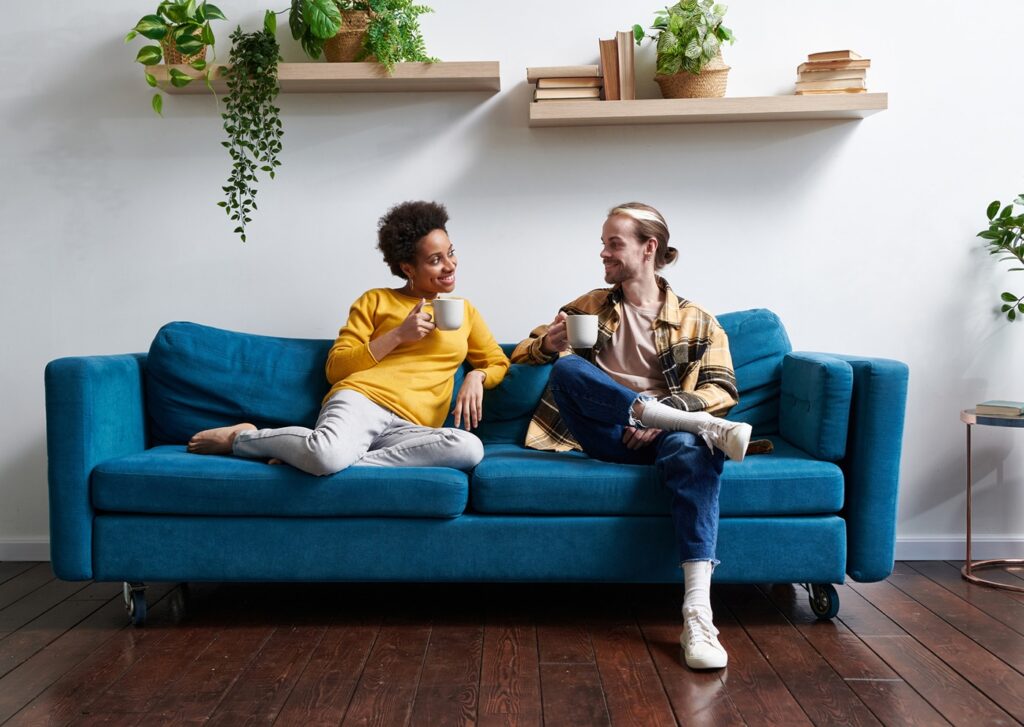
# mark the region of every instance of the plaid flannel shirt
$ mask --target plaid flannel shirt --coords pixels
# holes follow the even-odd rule
[[[699,306],[676,295],[663,278],[657,277],[658,284],[666,293],[664,304],[654,324],[655,345],[669,394],[659,401],[684,411],[706,411],[716,416],[724,416],[738,401],[738,393],[726,334],[712,314]],[[575,352],[594,363],[595,354],[607,345],[619,325],[623,295],[620,286],[591,291],[559,309],[568,314],[597,314],[599,322],[598,341],[592,349]],[[544,393],[529,425],[524,445],[533,449],[563,451],[582,449],[567,428],[548,387]],[[544,324],[532,330],[529,337],[518,344],[511,357],[513,363],[542,364],[554,362],[559,355],[548,355],[541,350],[541,340],[549,326]]]

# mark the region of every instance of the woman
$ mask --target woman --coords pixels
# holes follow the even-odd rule
[[[283,461],[313,475],[330,475],[354,464],[374,466],[449,466],[469,471],[484,457],[482,443],[470,432],[482,419],[483,390],[498,386],[510,364],[476,309],[466,300],[462,326],[454,331],[438,331],[425,307],[440,294],[450,294],[456,286],[457,257],[446,231],[448,216],[443,204],[419,201],[399,204],[378,221],[378,245],[391,272],[407,281],[400,289],[380,288],[367,291],[356,300],[327,358],[326,373],[331,386],[314,429],[295,427],[259,430],[247,423],[198,432],[187,445],[190,453],[227,454]],[[465,377],[453,409],[455,428],[441,428],[451,399],[453,375],[467,358],[473,368]]]

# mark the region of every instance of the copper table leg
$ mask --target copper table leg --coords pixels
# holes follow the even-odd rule
[[[983,578],[973,574],[973,570],[1024,565],[1024,559],[991,559],[972,562],[972,532],[971,528],[972,518],[972,449],[971,444],[972,424],[966,424],[967,473],[966,524],[966,554],[965,563],[961,570],[962,577],[972,583],[985,585],[996,588],[1024,593],[1024,583],[1020,586],[1006,584]]]

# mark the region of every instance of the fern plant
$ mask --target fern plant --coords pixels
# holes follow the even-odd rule
[[[227,148],[232,160],[232,166],[227,185],[222,187],[227,199],[218,203],[237,225],[234,229],[244,243],[247,239],[246,226],[251,220],[251,213],[256,210],[257,172],[265,172],[272,180],[280,163],[277,157],[282,148],[283,127],[279,117],[280,109],[273,104],[279,91],[278,77],[279,47],[275,37],[276,17],[268,11],[265,17],[264,30],[245,34],[239,26],[231,36],[232,46],[226,80],[228,91],[222,116],[228,140],[221,143]]]
[[[671,75],[681,72],[699,74],[706,64],[718,55],[723,42],[733,43],[735,39],[731,30],[722,25],[727,7],[710,0],[681,0],[676,4],[656,12],[656,17],[651,29],[654,33],[647,36],[640,25],[633,25],[634,37],[638,46],[646,36],[655,41],[657,52],[657,75]]]
[[[991,202],[986,211],[989,222],[989,228],[980,232],[977,236],[985,239],[991,255],[1002,255],[1000,262],[1007,261],[1015,265],[1009,271],[1024,271],[1024,212],[1014,215],[1014,205],[1024,207],[1024,192],[1013,201],[1004,205],[998,200]],[[1009,321],[1014,321],[1020,315],[1024,318],[1024,296],[1017,296],[1013,293],[1004,291],[1001,295],[1001,310]]]
[[[392,73],[395,63],[406,61],[435,62],[427,53],[419,22],[420,15],[433,12],[432,8],[406,0],[292,0],[289,16],[289,24],[292,34],[310,57],[316,59],[321,56],[325,42],[341,30],[343,22],[342,11],[356,10],[368,12],[369,20],[365,42],[357,60],[374,58],[383,65],[388,73]]]

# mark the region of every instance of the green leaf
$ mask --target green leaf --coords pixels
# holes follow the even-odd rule
[[[153,87],[157,87],[157,82],[155,77],[153,74],[146,72],[145,77],[147,84]]]
[[[137,31],[133,30],[127,33],[124,39],[124,41],[126,44],[132,40],[137,36]]]
[[[303,0],[303,19],[314,36],[323,39],[327,39],[335,36],[341,27],[342,19],[340,11],[333,0]]]
[[[1015,310],[1011,310],[1007,313],[1007,317],[1010,321],[1014,321],[1016,317],[1016,312]]]
[[[1003,292],[1001,295],[1001,300],[1012,303],[1016,303],[1018,297],[1008,292]]]
[[[160,46],[148,45],[141,48],[137,54],[136,61],[148,66],[158,64],[162,57],[162,52]]]
[[[176,24],[185,23],[188,19],[184,6],[177,3],[169,2],[164,2],[160,7],[163,14],[172,22]]]
[[[1013,208],[1012,204],[1007,204],[1003,209],[1000,215],[1000,220],[1005,220],[1012,216]]]
[[[641,44],[645,36],[645,32],[642,27],[638,24],[634,24],[632,29],[635,42],[638,46]]]
[[[153,109],[158,115],[162,116],[162,96],[158,93],[153,96],[151,103]]]
[[[156,15],[147,15],[140,19],[136,25],[134,30],[145,37],[152,40],[160,40],[165,37],[169,29],[160,17]]]
[[[173,86],[177,88],[183,87],[189,84],[193,79],[192,77],[176,68],[171,68],[169,72],[170,76],[170,81]]]
[[[1003,304],[1001,307],[1001,312],[1005,313],[1009,311],[1013,306],[1012,306],[1008,304]]]
[[[276,35],[277,23],[276,14],[270,10],[266,10],[264,17],[264,28],[265,32],[271,35]]]
[[[189,65],[193,68],[198,71],[202,71],[206,69],[208,63],[204,60],[201,59],[194,61]]]
[[[1019,303],[1017,307],[1019,312],[1022,313],[1024,313],[1024,303]]]
[[[208,24],[204,25],[200,34],[200,40],[206,45],[211,46],[215,46],[215,37],[211,27]]]
[[[207,21],[217,19],[226,20],[226,17],[218,7],[210,3],[203,3],[205,17]]]
[[[999,200],[996,200],[990,203],[986,211],[987,218],[991,220],[995,217],[998,212],[1000,208],[1001,204]]]

